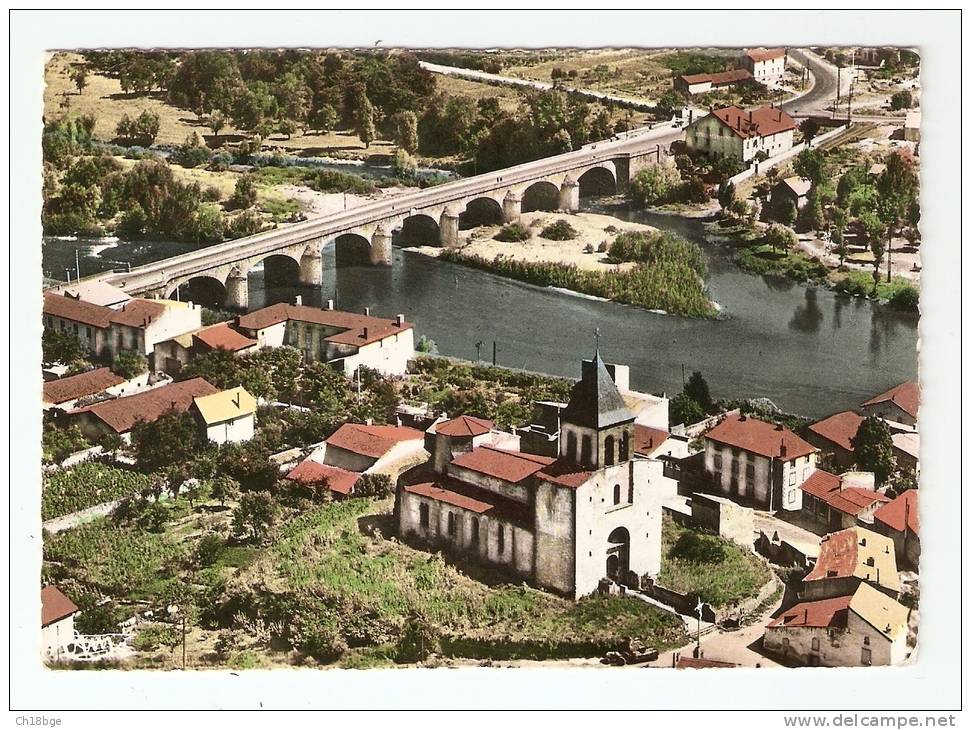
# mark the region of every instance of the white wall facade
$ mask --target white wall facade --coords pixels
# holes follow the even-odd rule
[[[73,642],[75,637],[74,618],[73,613],[72,615],[43,627],[41,631],[42,651],[44,657],[55,660],[65,655],[69,644]]]
[[[709,477],[721,494],[731,499],[753,504],[763,509],[794,511],[802,509],[802,492],[800,487],[816,469],[816,453],[794,459],[770,459],[759,454],[732,447],[710,439],[705,439],[705,469]],[[772,504],[773,485],[781,494],[781,504]]]
[[[247,441],[253,438],[255,430],[255,413],[212,424],[206,425],[206,435],[209,441],[219,444],[230,443],[239,443]]]
[[[902,663],[907,653],[905,630],[893,642],[851,610],[848,613],[846,628],[825,628],[790,626],[767,627],[764,636],[764,645],[767,650],[802,664],[833,667],[889,666]]]

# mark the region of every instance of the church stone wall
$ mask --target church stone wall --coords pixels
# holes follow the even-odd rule
[[[575,491],[570,488],[559,487],[548,482],[540,481],[536,487],[534,507],[535,560],[534,579],[538,585],[562,593],[574,595],[574,527]]]

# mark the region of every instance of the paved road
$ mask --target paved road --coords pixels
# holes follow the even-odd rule
[[[797,113],[804,114],[823,111],[830,100],[836,96],[837,80],[837,71],[836,67],[828,63],[812,52],[798,49],[790,49],[789,55],[800,63],[807,67],[812,74],[815,81],[813,88],[805,95],[793,100],[782,104],[782,109],[791,114]],[[845,74],[841,81],[841,86],[848,88],[849,74]]]

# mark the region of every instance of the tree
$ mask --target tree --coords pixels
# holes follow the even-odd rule
[[[218,110],[215,110],[207,116],[205,122],[208,127],[212,130],[214,137],[218,137],[220,132],[226,125],[227,120],[223,113]]]
[[[787,251],[795,245],[796,241],[795,233],[787,227],[782,225],[773,224],[768,227],[764,235],[764,242],[777,252],[778,250]]]
[[[218,500],[221,506],[225,506],[227,501],[237,501],[240,497],[241,491],[239,483],[231,477],[224,475],[215,478],[211,481],[210,490],[211,495],[214,499]]]
[[[814,187],[818,185],[824,177],[825,171],[825,159],[823,153],[818,150],[807,148],[800,152],[793,164],[793,168],[796,174],[811,181]]]
[[[131,429],[132,452],[139,467],[146,471],[151,471],[169,466],[176,463],[189,461],[202,444],[195,420],[187,413],[171,409],[153,422],[137,421]]]
[[[637,207],[642,207],[671,202],[677,194],[682,182],[682,178],[676,166],[669,165],[657,165],[644,168],[636,174],[631,185],[632,200]]]
[[[886,168],[877,181],[877,190],[879,195],[878,215],[886,227],[887,245],[888,254],[891,250],[893,237],[900,227],[912,217],[912,210],[915,204],[919,207],[918,198],[919,182],[911,164],[898,153],[892,153],[887,159]],[[891,281],[891,257],[887,257],[887,281]]]
[[[117,353],[112,364],[112,371],[119,376],[129,380],[147,371],[148,362],[144,355],[135,350],[123,350]]]
[[[409,110],[396,113],[393,118],[394,132],[394,138],[397,145],[406,152],[413,155],[418,149],[418,121],[414,112]]]
[[[723,181],[719,186],[717,194],[717,198],[723,212],[728,210],[736,199],[736,189],[734,185],[731,181]]]
[[[355,116],[355,131],[367,149],[376,136],[374,117],[374,109],[372,104],[366,95],[362,95]]]
[[[233,532],[242,539],[260,542],[265,540],[277,518],[279,508],[269,491],[259,491],[243,493],[233,517]]]
[[[676,111],[681,109],[685,106],[685,101],[683,97],[672,89],[669,89],[662,93],[658,100],[656,107],[656,113],[660,116],[667,118],[671,118]]]
[[[683,392],[670,400],[670,413],[669,418],[672,425],[684,424],[688,425],[699,422],[705,418],[705,412],[703,408],[687,394]]]
[[[277,122],[276,127],[277,131],[278,131],[286,136],[289,141],[294,133],[298,131],[299,127],[297,122],[290,118],[282,118]]]
[[[71,74],[71,78],[78,91],[78,95],[82,94],[83,90],[87,85],[87,80],[88,70],[86,64],[75,64],[72,69]]]
[[[818,133],[820,129],[818,121],[811,117],[808,117],[800,123],[799,128],[807,145],[807,146]]]
[[[323,134],[328,133],[334,129],[338,120],[338,116],[334,107],[328,104],[322,104],[312,115],[310,119],[310,127]]]
[[[905,89],[892,94],[890,101],[890,110],[897,111],[904,109],[910,109],[913,105],[913,97],[910,90]]]
[[[256,186],[252,175],[245,175],[237,179],[233,193],[229,200],[231,207],[235,209],[244,209],[252,207],[256,204],[258,197]]]
[[[689,397],[704,409],[706,413],[712,412],[713,404],[708,385],[700,371],[694,371],[689,378],[683,389],[684,394]]]
[[[365,473],[358,480],[354,488],[354,496],[369,497],[381,499],[394,495],[394,484],[391,479],[387,474],[374,473]]]
[[[45,328],[42,337],[43,363],[46,367],[58,363],[67,365],[83,358],[86,352],[78,336],[70,333],[52,328]]]
[[[832,239],[834,246],[834,251],[839,258],[839,268],[843,271],[845,259],[849,252],[844,233],[847,225],[848,217],[844,209],[834,205],[830,209],[829,214],[832,233]]]
[[[131,119],[126,113],[116,125],[116,134],[119,140],[124,143],[138,145],[146,147],[150,146],[154,143],[160,128],[160,119],[158,115],[145,109],[137,118]]]
[[[893,448],[892,436],[888,427],[880,418],[869,416],[862,421],[856,434],[851,440],[855,455],[857,466],[864,470],[873,472],[878,485],[882,485],[894,471],[896,464]]]

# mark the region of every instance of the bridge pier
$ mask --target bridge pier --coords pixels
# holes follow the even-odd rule
[[[319,287],[322,283],[322,262],[320,253],[315,250],[304,253],[300,261],[299,283],[303,286],[314,287]]]
[[[378,226],[372,235],[370,255],[370,263],[374,266],[392,266],[392,235],[386,230],[384,226]]]
[[[447,207],[443,212],[440,219],[440,233],[442,246],[446,248],[454,248],[458,246],[459,242],[459,214]]]
[[[574,212],[579,210],[579,183],[573,178],[568,176],[561,185],[559,199],[559,209],[564,212]]]
[[[504,197],[502,205],[503,222],[507,224],[512,223],[519,222],[521,216],[522,200],[522,195],[509,190]]]
[[[227,279],[226,284],[226,308],[244,311],[248,310],[248,278],[246,273],[232,273]]]

